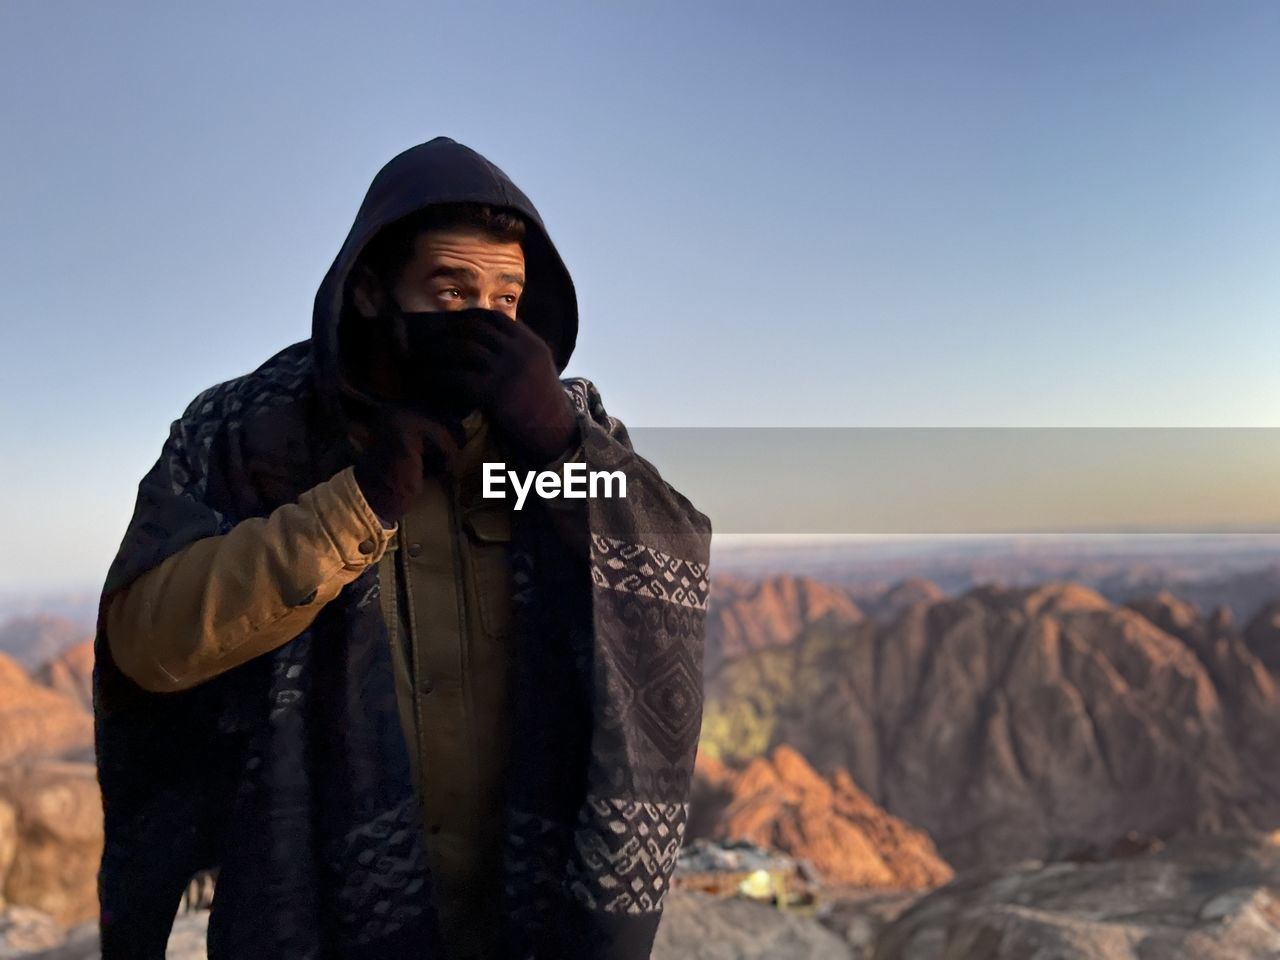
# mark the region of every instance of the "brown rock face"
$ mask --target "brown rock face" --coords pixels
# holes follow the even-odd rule
[[[1158,853],[1130,860],[1088,865],[1058,863],[1000,871],[980,870],[922,898],[878,934],[870,960],[1146,960],[1150,958],[1196,958],[1200,960],[1237,960],[1280,956],[1280,847],[1274,838],[1230,833],[1224,836],[1183,838]]]
[[[6,800],[0,799],[0,908],[4,907],[6,902],[4,895],[5,883],[16,855],[18,835],[17,826],[17,812],[14,806]]]
[[[3,881],[4,899],[10,904],[38,909],[65,925],[91,920],[97,913],[96,874],[103,843],[102,808],[95,770],[91,764],[46,763],[0,769],[0,805],[7,805],[14,813],[11,842],[13,857]]]
[[[928,836],[884,812],[868,799],[842,770],[829,779],[819,776],[798,752],[787,747],[778,747],[768,759],[758,757],[736,774],[730,774],[716,786],[725,798],[712,820],[709,835],[726,840],[742,839],[811,862],[827,884],[900,889],[922,889],[936,886],[951,879],[951,871],[940,858]],[[699,767],[699,777],[704,777],[707,768]],[[713,777],[719,771],[711,766],[709,771]]]
[[[845,590],[802,577],[780,576],[759,581],[744,581],[726,577],[714,580],[708,611],[707,654],[708,662],[734,657],[746,652],[791,644],[806,628],[816,623],[849,624],[860,622],[864,616]]]
[[[0,765],[43,758],[61,757],[91,752],[93,745],[92,717],[78,702],[32,681],[18,664],[0,653]]]
[[[944,857],[956,867],[1060,856],[1132,833],[1160,837],[1187,830],[1280,826],[1280,771],[1274,761],[1274,744],[1280,741],[1280,704],[1274,679],[1222,617],[1211,623],[1165,598],[1142,610],[1114,606],[1095,592],[1070,583],[1030,588],[979,588],[955,598],[909,606],[896,621],[807,631],[787,648],[754,651],[708,672],[704,747],[731,762],[741,762],[781,744],[793,745],[822,772],[844,770],[879,806],[932,835]]]
[[[875,620],[890,621],[902,615],[905,611],[918,604],[926,604],[936,602],[944,598],[945,594],[937,585],[926,579],[917,577],[904,580],[885,591],[872,602],[863,606],[867,614]]]
[[[39,668],[33,676],[36,681],[79,703],[88,711],[92,712],[92,674],[94,662],[93,640],[89,639],[69,648]]]

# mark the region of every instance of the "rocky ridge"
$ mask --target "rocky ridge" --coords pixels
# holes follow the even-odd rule
[[[949,881],[953,875],[927,835],[881,810],[857,787],[843,769],[824,779],[793,748],[777,747],[768,758],[757,758],[735,773],[710,758],[699,758],[692,827],[696,833],[726,840],[745,840],[807,862],[815,869],[824,884],[895,889],[927,889]]]
[[[783,744],[793,746],[827,777],[843,769],[873,802],[933,837],[943,857],[955,867],[1057,857],[1129,834],[1168,836],[1185,831],[1280,827],[1280,769],[1274,764],[1271,745],[1280,740],[1280,700],[1275,679],[1255,651],[1266,628],[1254,623],[1241,632],[1222,613],[1206,615],[1165,595],[1119,607],[1088,588],[1062,583],[1031,588],[982,587],[959,596],[912,603],[889,622],[834,623],[828,619],[804,626],[791,641],[732,657],[708,671],[703,749],[737,765]]]

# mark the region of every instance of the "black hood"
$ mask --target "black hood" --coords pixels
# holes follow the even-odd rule
[[[520,318],[549,344],[559,371],[566,367],[576,340],[578,324],[576,294],[572,280],[533,204],[502,170],[474,150],[448,137],[440,136],[402,152],[383,166],[371,183],[346,240],[320,286],[315,299],[311,342],[318,388],[332,400],[344,392],[338,361],[338,329],[347,277],[362,250],[385,226],[431,205],[448,202],[478,202],[512,209],[524,217],[528,227],[523,243],[526,260],[527,287],[521,301]]]

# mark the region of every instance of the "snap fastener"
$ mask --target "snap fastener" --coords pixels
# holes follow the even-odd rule
[[[361,554],[366,555],[372,554],[375,549],[375,542],[371,539],[365,539],[358,544],[358,549]]]
[[[423,551],[422,543],[415,542],[408,545],[408,555],[415,558],[420,556]]]

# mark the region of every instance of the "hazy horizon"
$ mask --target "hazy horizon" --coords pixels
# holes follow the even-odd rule
[[[1129,534],[1069,533],[982,534],[728,534],[715,538],[712,547],[711,575],[761,575],[845,576],[855,574],[869,576],[864,565],[882,563],[887,579],[901,579],[903,565],[919,564],[922,569],[937,562],[957,563],[1016,557],[1067,564],[1096,562],[1169,564],[1170,572],[1192,559],[1211,577],[1223,571],[1280,570],[1280,533],[1221,534],[1153,533]],[[69,608],[81,611],[74,619],[90,622],[100,584],[88,581],[27,589],[0,583],[0,620]]]

